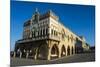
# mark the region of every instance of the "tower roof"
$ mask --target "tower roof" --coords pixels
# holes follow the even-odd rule
[[[38,8],[35,9],[35,14],[39,14]]]

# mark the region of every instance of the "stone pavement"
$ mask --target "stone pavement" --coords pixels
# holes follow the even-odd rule
[[[11,58],[11,67],[18,66],[22,66],[33,65],[37,65],[50,64],[54,64],[67,63],[81,62],[86,62],[95,61],[95,53],[84,53],[82,54],[76,54],[71,56],[63,57],[61,58],[48,61],[49,60],[37,60],[29,59],[21,58],[23,59],[17,58]]]

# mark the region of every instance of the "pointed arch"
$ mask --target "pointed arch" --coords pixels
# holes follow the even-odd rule
[[[40,59],[45,59],[47,55],[47,53],[43,51],[47,51],[48,49],[47,45],[45,44],[41,44],[37,49],[37,57]]]
[[[51,48],[51,57],[58,58],[59,56],[59,49],[57,45],[58,44],[54,44]]]
[[[73,45],[71,49],[72,55],[74,51]]]
[[[70,47],[68,45],[67,50],[67,55],[70,55]]]
[[[61,56],[66,56],[66,49],[64,45],[63,45],[61,49]]]

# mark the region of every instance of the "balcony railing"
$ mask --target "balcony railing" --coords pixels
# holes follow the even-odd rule
[[[55,40],[60,41],[60,37],[51,35],[50,34],[49,39],[51,39]]]
[[[47,39],[52,39],[53,40],[60,41],[60,37],[56,36],[55,36],[49,35],[51,36],[44,36],[32,38],[25,39],[21,39],[16,42],[17,43],[22,43],[34,41]]]

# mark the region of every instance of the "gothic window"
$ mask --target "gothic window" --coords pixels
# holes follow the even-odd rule
[[[42,28],[40,31],[40,36],[42,36]]]
[[[62,39],[65,39],[65,32],[63,28],[62,33]]]
[[[34,37],[34,32],[32,32],[32,37]]]
[[[48,28],[46,28],[46,36],[48,33]]]
[[[51,35],[53,35],[53,29],[51,29]]]
[[[45,29],[43,29],[43,35],[45,35]]]
[[[35,37],[35,32],[33,30],[32,35],[32,37]]]
[[[71,42],[73,42],[73,36],[71,34]]]
[[[55,32],[55,36],[58,36],[58,32],[56,30]]]
[[[55,29],[54,31],[54,37],[55,35]]]
[[[33,25],[34,24],[36,23],[35,18],[35,16],[33,16],[32,21]]]
[[[39,35],[39,31],[37,31],[38,33],[38,37]]]
[[[68,35],[68,43],[70,39],[70,38]]]

